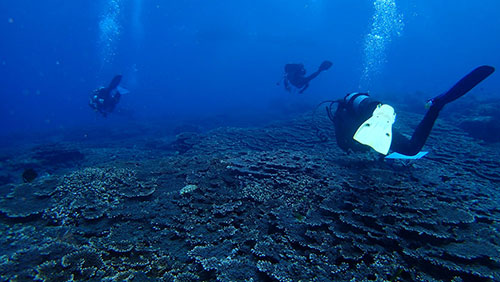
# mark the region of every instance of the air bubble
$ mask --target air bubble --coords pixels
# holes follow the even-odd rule
[[[387,60],[386,57],[386,50],[388,45],[394,36],[400,36],[404,26],[402,14],[398,12],[396,5],[395,0],[374,0],[374,6],[375,12],[374,12],[372,25],[370,33],[365,36],[364,51],[364,61],[363,70],[361,78],[360,87],[366,87],[370,84],[372,77],[380,72]]]
[[[101,17],[99,24],[99,38],[101,53],[101,60],[103,65],[112,62],[114,58],[116,46],[116,42],[119,38],[122,29],[121,25],[119,21],[119,16],[121,12],[120,8],[121,0],[110,0],[107,4]]]

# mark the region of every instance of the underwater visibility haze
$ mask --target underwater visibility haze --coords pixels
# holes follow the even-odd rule
[[[124,108],[135,113],[137,117],[171,115],[187,117],[212,113],[247,111],[251,113],[268,109],[272,114],[275,106],[297,98],[297,104],[314,103],[326,98],[340,98],[351,91],[367,91],[401,96],[414,94],[417,90],[426,93],[424,100],[441,91],[463,74],[478,65],[497,63],[499,21],[496,16],[499,4],[491,0],[473,4],[463,1],[447,4],[424,1],[343,1],[256,1],[239,3],[228,1],[185,1],[170,3],[159,1],[99,1],[70,3],[53,0],[43,3],[32,3],[28,1],[2,1],[0,29],[4,39],[1,45],[1,82],[3,100],[1,113],[2,131],[36,131],[42,128],[58,128],[104,121],[95,119],[85,102],[93,89],[106,83],[116,74],[124,75],[124,84],[132,94],[122,101]],[[335,64],[328,74],[320,77],[304,97],[292,97],[283,94],[275,84],[282,75],[283,65],[290,62],[304,63],[309,71],[324,60],[330,60]]]
[[[365,0],[177,1],[144,0],[48,1],[2,0],[0,8],[0,281],[481,281],[500,281],[500,111],[500,80],[494,69],[500,65],[500,1]]]

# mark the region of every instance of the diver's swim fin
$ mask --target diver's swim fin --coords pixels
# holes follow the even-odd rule
[[[117,86],[116,89],[121,95],[125,95],[130,93],[131,92],[127,89],[119,86]]]
[[[122,77],[122,75],[118,75],[114,77],[110,83],[108,87],[109,90],[113,90],[114,89],[120,84]]]
[[[435,105],[441,107],[445,106],[444,105],[453,101],[464,95],[481,82],[485,79],[495,71],[494,67],[484,65],[479,67],[475,69],[464,77],[459,81],[450,89],[445,93],[438,96],[428,101],[431,105]]]
[[[374,111],[372,116],[359,127],[352,138],[362,144],[370,146],[376,151],[382,154],[387,155],[392,142],[392,125],[395,121],[396,115],[392,106],[385,104],[379,104]]]

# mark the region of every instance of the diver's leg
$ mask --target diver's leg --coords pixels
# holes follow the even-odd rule
[[[284,79],[284,86],[286,91],[291,92],[291,89],[288,83],[288,80],[286,76]]]
[[[430,100],[431,105],[424,118],[417,127],[410,140],[407,142],[401,139],[397,140],[393,143],[392,149],[397,152],[406,155],[415,155],[422,149],[442,108],[447,104],[455,100],[464,95],[474,87],[494,72],[494,68],[489,66],[482,66],[475,69],[460,80],[449,90],[445,93]]]
[[[409,140],[402,135],[397,133],[393,133],[393,138],[392,149],[396,152],[406,155],[411,156],[415,155],[420,152],[420,151],[425,144],[428,137],[437,118],[442,107],[431,106],[431,107],[426,114],[423,119],[419,124],[413,134],[410,140]]]
[[[109,91],[113,90],[114,89],[120,84],[122,77],[122,75],[116,75],[112,80],[109,85],[108,87]]]
[[[492,67],[487,65],[478,67],[465,76],[460,80],[450,89],[445,93],[434,98],[429,101],[431,104],[442,108],[445,105],[455,100],[464,95],[494,72],[495,69]]]

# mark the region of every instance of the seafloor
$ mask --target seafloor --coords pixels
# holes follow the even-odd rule
[[[488,140],[477,131],[487,121],[476,116],[463,121],[449,113],[438,121],[425,149],[431,152],[419,161],[384,161],[371,154],[345,154],[336,146],[331,126],[325,118],[319,120],[319,127],[330,135],[328,142],[320,142],[311,127],[309,114],[259,127],[221,127],[198,133],[195,127],[178,128],[176,138],[170,137],[170,133],[137,125],[114,129],[99,128],[68,132],[64,138],[46,137],[37,144],[25,142],[4,147],[0,156],[0,280],[5,281],[355,281],[500,281],[500,143],[496,140]],[[406,112],[398,114],[398,127],[409,134],[422,115]],[[34,168],[39,175],[32,183],[22,183],[21,174],[26,167]]]

